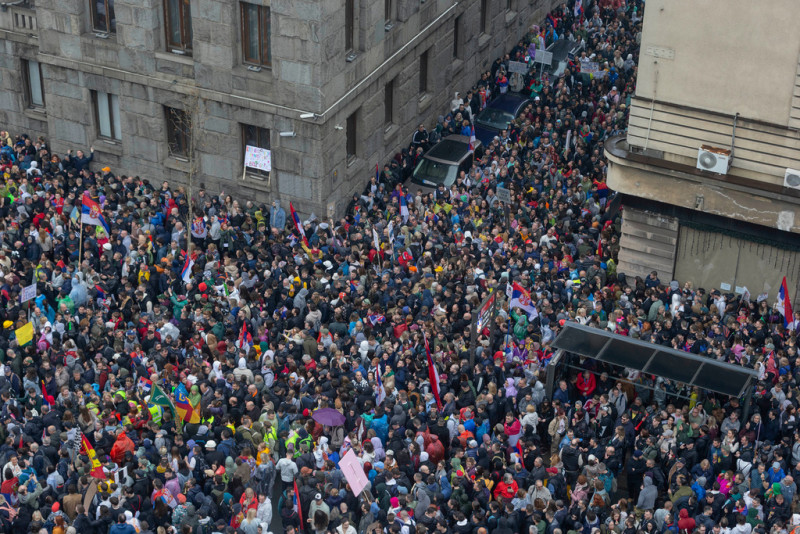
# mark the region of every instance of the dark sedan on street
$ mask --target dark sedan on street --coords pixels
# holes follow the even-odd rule
[[[476,137],[484,146],[488,146],[496,135],[502,130],[507,128],[510,122],[518,116],[523,111],[530,101],[527,97],[511,93],[507,93],[499,96],[487,105],[488,106],[477,115],[475,119],[475,133]]]

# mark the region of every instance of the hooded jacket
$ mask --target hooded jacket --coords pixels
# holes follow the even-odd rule
[[[648,476],[644,476],[643,487],[639,495],[636,507],[643,510],[653,509],[655,506],[655,502],[658,495],[658,490],[653,484],[652,478]]]

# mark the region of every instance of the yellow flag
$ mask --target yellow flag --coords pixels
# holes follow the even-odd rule
[[[16,338],[20,347],[32,341],[34,332],[32,323],[30,321],[21,327],[15,330]]]

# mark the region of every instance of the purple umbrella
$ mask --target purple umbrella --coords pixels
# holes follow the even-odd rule
[[[312,417],[315,421],[325,426],[335,427],[344,425],[345,421],[345,416],[338,411],[332,408],[322,408],[313,412]]]

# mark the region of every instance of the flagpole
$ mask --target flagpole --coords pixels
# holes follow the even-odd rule
[[[79,269],[82,262],[82,248],[83,238],[82,240],[83,232],[83,228],[84,224],[81,220],[80,227],[79,248]]]

